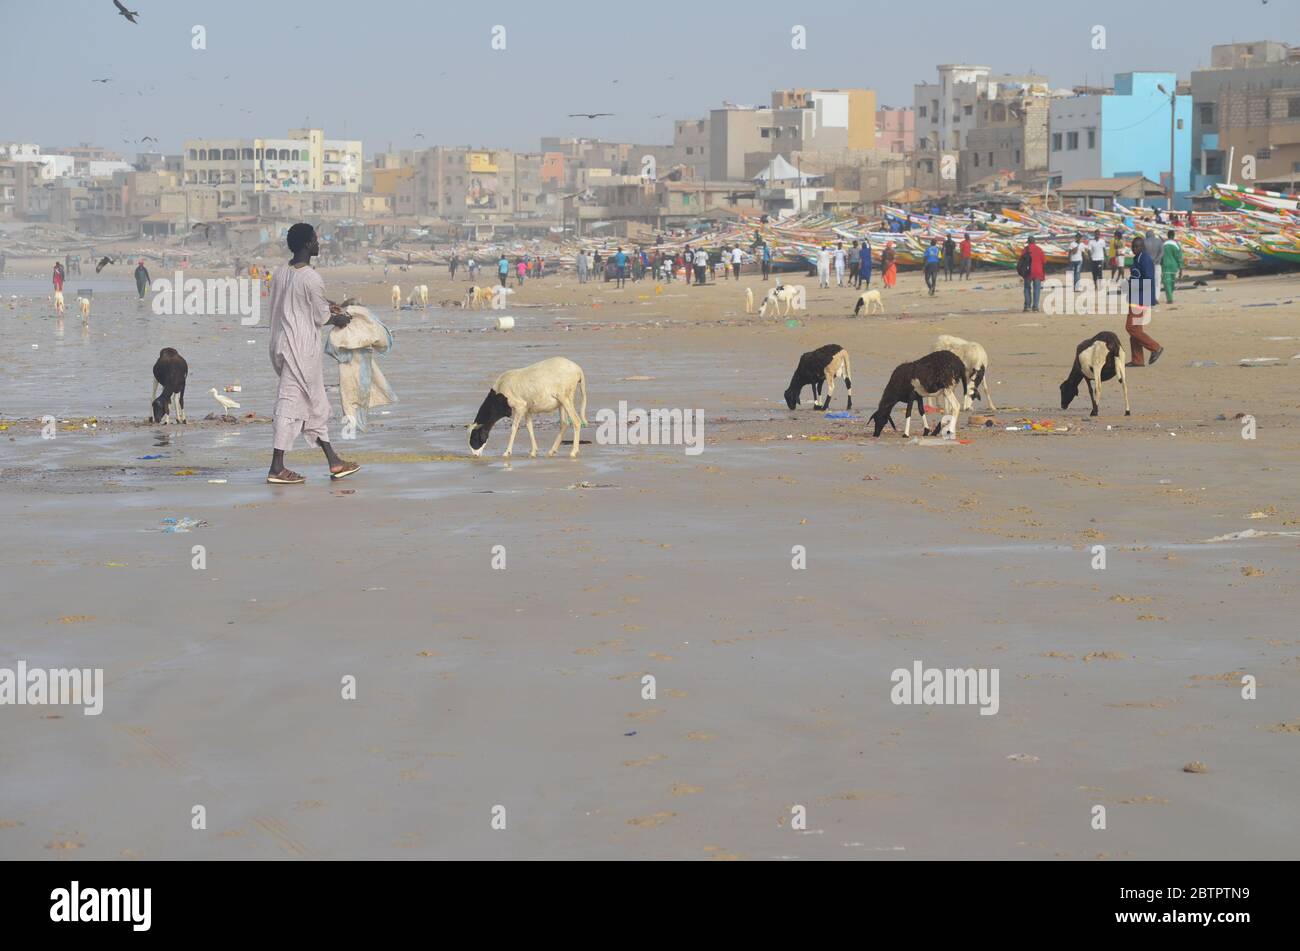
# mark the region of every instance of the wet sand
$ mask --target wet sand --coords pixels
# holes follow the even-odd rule
[[[1291,618],[1300,560],[1295,534],[1206,542],[1235,532],[1300,532],[1295,470],[1300,339],[1295,276],[1216,282],[1159,311],[1152,332],[1168,348],[1159,366],[1130,372],[1131,418],[1112,382],[1090,421],[1085,393],[1064,413],[1055,401],[1076,342],[1123,319],[1023,315],[1014,275],[991,273],[925,298],[919,275],[904,274],[882,317],[850,319],[853,291],[809,289],[810,311],[795,324],[744,316],[740,286],[575,285],[567,275],[526,286],[510,300],[516,331],[488,331],[495,312],[390,311],[388,286],[427,282],[434,302],[462,296],[443,271],[325,268],[331,296],[358,295],[392,326],[398,344],[383,366],[402,400],[340,450],[366,464],[356,478],[330,485],[318,454],[295,450],[289,462],[310,478],[302,488],[264,486],[273,385],[266,357],[267,329],[216,318],[154,318],[123,288],[97,292],[88,333],[71,312],[60,335],[46,303],[24,299],[0,311],[15,352],[0,393],[0,521],[7,538],[0,575],[7,620],[0,665],[104,667],[104,713],[89,718],[73,707],[0,706],[0,858],[646,857],[651,858],[1286,858],[1297,854],[1292,811],[1300,773],[1300,637]],[[499,429],[478,461],[465,448],[465,426],[499,370],[563,353],[587,371],[590,420],[602,406],[702,408],[706,448],[583,446],[580,458],[528,459],[526,432],[507,465]],[[940,331],[980,341],[990,351],[995,427],[962,426],[955,446],[868,435],[863,427],[894,364],[923,354]],[[855,420],[836,420],[780,401],[799,353],[831,341],[852,352]],[[891,704],[892,670],[924,666],[998,668],[1001,709]],[[188,427],[145,425],[153,359],[167,345],[189,359]],[[206,391],[240,381],[243,421],[203,420],[218,408]],[[1004,431],[1020,417],[1069,425],[1067,434]],[[207,522],[189,533],[162,534],[161,519],[187,516]],[[44,414],[64,419],[54,440],[39,438]],[[1257,417],[1257,439],[1243,440],[1239,412]],[[1258,678],[1258,699],[1241,699],[1241,674]],[[206,806],[207,830],[191,829],[193,805]],[[192,545],[206,547],[207,569],[191,569]],[[807,571],[790,567],[795,545],[806,547]],[[1106,807],[1107,829],[1090,829],[1094,806]],[[1243,369],[1237,360],[1266,356],[1278,365]],[[657,698],[642,700],[643,675],[656,677]],[[341,699],[343,677],[355,676],[357,700]],[[807,807],[807,829],[792,828],[793,806]],[[1096,544],[1106,545],[1107,569],[1092,569]],[[550,422],[537,425],[543,452],[555,435]],[[505,546],[506,569],[493,570],[493,546]]]

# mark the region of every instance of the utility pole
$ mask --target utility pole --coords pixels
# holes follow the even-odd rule
[[[1173,92],[1168,91],[1161,83],[1157,87],[1160,92],[1169,96],[1171,107],[1170,142],[1170,165],[1169,180],[1166,192],[1167,198],[1167,211],[1172,211],[1174,198],[1176,166],[1175,158],[1176,128],[1177,123],[1176,110],[1177,91],[1175,82]]]

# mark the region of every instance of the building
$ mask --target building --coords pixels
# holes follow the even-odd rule
[[[415,173],[400,181],[397,187],[396,214],[429,217],[473,225],[493,226],[517,219],[559,219],[560,205],[552,190],[543,187],[544,153],[525,153],[503,150],[438,146],[413,153],[410,161]]]
[[[220,191],[222,214],[258,213],[258,202],[254,196],[270,192],[360,193],[364,167],[362,144],[359,140],[326,140],[321,129],[291,129],[285,138],[225,139],[191,139],[184,141],[184,185],[207,185]]]
[[[876,114],[876,148],[894,153],[909,153],[915,148],[915,108],[881,107]]]
[[[27,220],[48,216],[48,189],[42,187],[41,174],[42,166],[38,163],[27,161],[0,160],[0,220]]]
[[[58,153],[43,152],[39,145],[28,143],[7,143],[0,146],[0,160],[28,162],[34,163],[40,167],[39,177],[43,181],[49,182],[73,177],[77,173],[75,156]]]
[[[1171,97],[1177,89],[1175,74],[1162,72],[1116,73],[1113,91],[1055,99],[1050,106],[1049,169],[1054,185],[1088,179],[1144,177],[1167,187],[1171,168],[1171,123],[1173,127],[1173,163],[1175,207],[1189,207],[1192,103],[1191,95],[1176,95],[1171,118]]]
[[[830,89],[814,90],[793,89],[773,92],[771,107],[729,106],[711,111],[708,179],[716,180],[739,180],[751,178],[777,154],[826,150],[873,149],[875,140],[875,91]]]
[[[1114,211],[1117,201],[1128,207],[1160,207],[1164,205],[1165,190],[1160,184],[1140,176],[1128,176],[1102,179],[1086,179],[1066,183],[1060,187],[1059,192],[1064,210],[1080,212],[1087,210]]]
[[[958,169],[958,187],[964,191],[992,176],[1028,179],[1047,172],[1049,165],[1049,123],[1052,94],[1046,84],[1020,84],[1004,83],[990,88],[986,96],[978,101],[974,112],[975,128],[967,130],[965,147],[961,150]]]
[[[1265,41],[1212,46],[1212,68],[1191,73],[1192,121],[1191,188],[1198,193],[1211,184],[1229,181],[1237,184],[1292,190],[1300,174],[1300,47]],[[1253,172],[1253,180],[1242,177]]]
[[[916,184],[919,189],[955,193],[959,188],[960,153],[967,148],[967,136],[979,126],[978,111],[984,101],[998,101],[1007,87],[1018,90],[1034,87],[1046,88],[1047,77],[1035,74],[1025,75],[993,74],[989,66],[963,64],[947,64],[938,66],[938,82],[914,85],[916,154]],[[997,142],[1014,151],[1015,146],[1005,128]],[[988,153],[993,136],[989,133],[983,140],[983,152]]]

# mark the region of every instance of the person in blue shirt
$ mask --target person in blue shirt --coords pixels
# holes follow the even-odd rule
[[[627,273],[627,265],[628,257],[620,246],[616,251],[615,260],[617,284],[618,288],[624,287]]]
[[[770,245],[765,242],[762,246],[762,270],[763,280],[766,281],[770,279],[772,257]]]
[[[941,257],[941,253],[935,238],[931,238],[929,246],[925,249],[924,264],[924,272],[925,280],[930,296],[934,296],[936,292],[938,271]]]
[[[1150,323],[1156,291],[1155,266],[1150,254],[1146,251],[1145,240],[1141,237],[1135,237],[1132,242],[1134,261],[1130,271],[1128,316],[1126,322],[1126,330],[1129,336],[1132,360],[1125,365],[1131,367],[1145,367],[1144,350],[1151,350],[1150,364],[1154,365],[1163,352],[1163,347],[1148,334],[1145,329]]]
[[[509,271],[509,261],[504,252],[500,257],[497,268],[501,287],[505,287],[507,283]]]
[[[872,250],[868,239],[864,238],[859,252],[858,287],[865,287],[869,289],[872,273]]]

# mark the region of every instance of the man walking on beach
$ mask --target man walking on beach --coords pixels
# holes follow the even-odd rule
[[[1160,271],[1167,302],[1172,304],[1174,287],[1176,281],[1183,267],[1183,254],[1180,246],[1175,239],[1175,234],[1174,230],[1169,230],[1162,246],[1162,259]]]
[[[140,259],[134,273],[134,277],[137,289],[139,299],[143,299],[149,288],[151,281],[150,276],[143,259]]]
[[[952,281],[954,276],[956,260],[956,244],[950,232],[945,237],[943,245],[943,257],[945,269],[945,281]]]
[[[1105,243],[1102,239],[1100,230],[1096,230],[1091,241],[1089,242],[1090,264],[1095,291],[1099,290],[1107,255]]]
[[[859,287],[860,256],[859,242],[855,240],[849,252],[848,260],[849,268],[849,282],[851,287]]]
[[[762,272],[763,280],[766,281],[770,279],[772,258],[770,245],[765,242],[762,246]]]
[[[615,254],[616,282],[616,287],[620,288],[624,287],[627,274],[627,255],[620,246]]]
[[[703,286],[706,282],[706,272],[709,263],[708,254],[702,247],[695,250],[693,259],[695,274],[695,280],[696,286]]]
[[[971,275],[973,264],[973,249],[970,234],[965,233],[959,248],[961,264],[961,279],[965,280],[969,280]]]
[[[1030,236],[1017,266],[1017,270],[1024,282],[1024,305],[1023,312],[1039,312],[1040,308],[1042,284],[1045,278],[1046,255],[1037,244],[1035,236]]]
[[[327,424],[332,412],[324,389],[320,328],[326,324],[345,328],[351,318],[324,296],[324,281],[310,265],[311,258],[319,255],[319,242],[313,226],[300,222],[289,229],[287,242],[293,256],[290,262],[274,270],[271,288],[270,358],[279,382],[273,417],[273,456],[266,482],[279,485],[303,484],[306,478],[284,466],[284,453],[292,447],[300,432],[324,451],[332,480],[339,480],[357,472],[361,466],[341,460],[329,442]]]
[[[830,278],[831,256],[829,249],[824,246],[818,251],[817,268],[820,288],[829,288],[830,284]]]
[[[1126,328],[1130,340],[1131,360],[1126,366],[1133,367],[1142,367],[1146,365],[1144,361],[1144,348],[1151,351],[1150,365],[1154,365],[1163,352],[1163,347],[1146,332],[1145,328],[1151,321],[1151,302],[1156,293],[1155,267],[1151,257],[1146,250],[1144,238],[1138,236],[1133,239],[1132,246],[1134,261],[1130,273],[1129,294],[1130,300]]]
[[[864,286],[869,289],[872,275],[872,250],[868,239],[864,238],[858,253],[859,257],[858,276],[858,287],[860,288]]]
[[[937,277],[940,264],[941,253],[936,239],[931,237],[929,246],[925,249],[924,264],[924,277],[930,296],[935,296],[937,288]]]
[[[837,246],[833,255],[837,287],[844,287],[844,280],[846,257],[842,241]]]
[[[732,248],[731,257],[731,261],[733,277],[736,281],[740,281],[741,270],[743,259],[743,253],[739,243]]]

